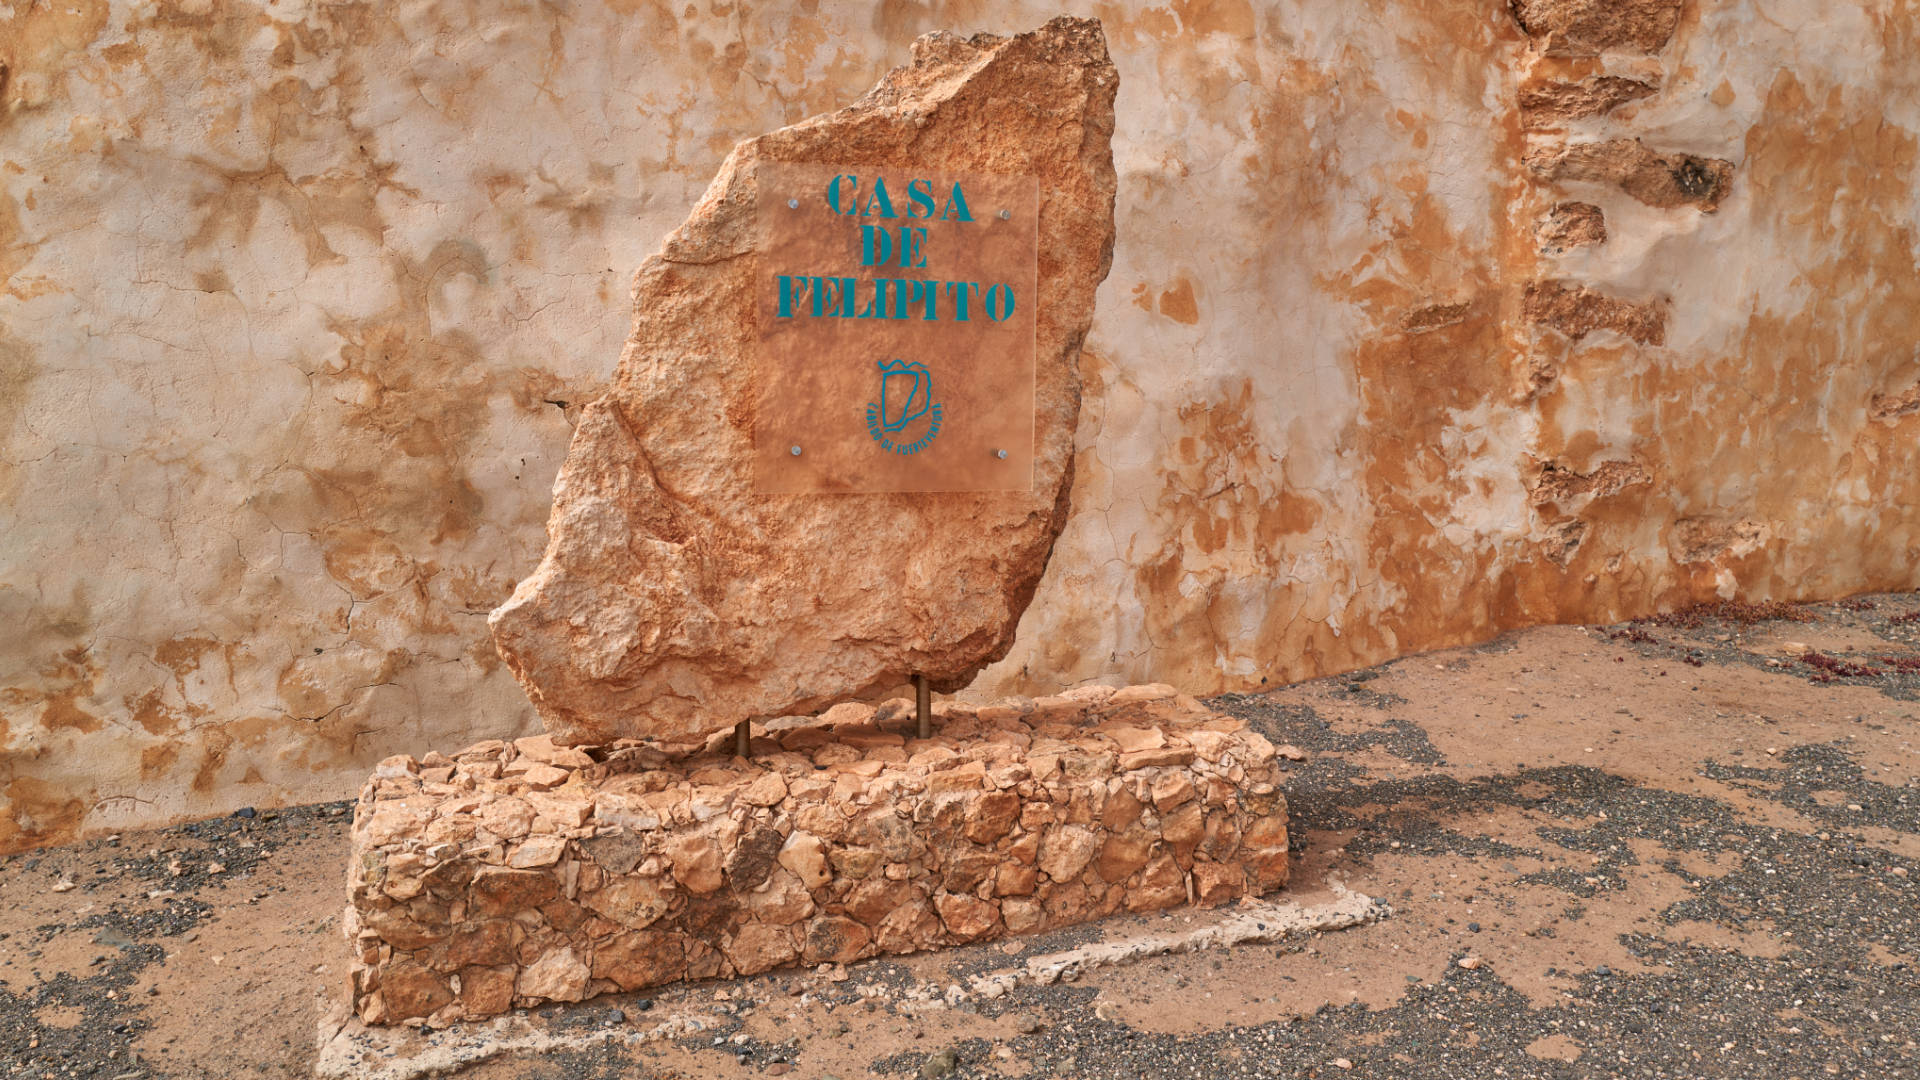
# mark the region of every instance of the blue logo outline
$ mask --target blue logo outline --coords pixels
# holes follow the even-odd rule
[[[916,455],[936,438],[942,425],[944,407],[933,401],[931,372],[919,361],[909,362],[900,358],[876,361],[882,387],[878,403],[869,402],[866,407],[866,423],[872,439],[880,444],[883,450],[901,455]],[[888,420],[888,383],[890,376],[911,375],[913,383],[898,417]],[[930,414],[929,431],[911,443],[896,443],[890,436],[901,431],[914,421]],[[912,408],[916,395],[922,402],[917,410]]]
[[[875,362],[881,374],[881,391],[879,407],[880,429],[889,433],[900,431],[914,420],[925,414],[931,406],[931,375],[925,365],[917,361],[910,363],[902,359],[896,359]],[[909,375],[913,378],[913,386],[907,393],[907,399],[897,419],[888,421],[888,384],[890,376]],[[916,396],[920,394],[922,402],[919,410],[908,412]]]

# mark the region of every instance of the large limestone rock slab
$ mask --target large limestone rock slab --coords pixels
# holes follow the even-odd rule
[[[490,617],[495,641],[559,744],[710,731],[747,719],[814,711],[851,697],[879,695],[917,672],[952,690],[1006,652],[1066,517],[1080,395],[1078,357],[1112,253],[1115,178],[1110,149],[1117,78],[1097,21],[1061,18],[1020,37],[929,35],[914,42],[912,65],[893,71],[855,105],[739,144],[689,219],[636,274],[634,329],[609,393],[585,409],[557,485],[543,562]],[[756,175],[768,162],[1036,176],[1040,193],[1034,480],[1029,493],[770,496],[754,493]]]
[[[727,738],[562,748],[543,736],[382,763],[361,793],[353,826],[345,932],[353,945],[352,1005],[367,1023],[469,1020],[523,1007],[688,979],[747,975],[795,964],[839,963],[1064,927],[1120,912],[1223,903],[1283,886],[1289,877],[1287,815],[1274,745],[1241,720],[1219,715],[1164,685],[1085,689],[979,707],[942,703],[940,735],[916,740],[907,703],[838,706],[820,719],[756,740],[750,760],[722,755]]]

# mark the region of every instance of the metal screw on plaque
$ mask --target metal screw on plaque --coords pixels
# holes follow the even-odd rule
[[[790,448],[790,454],[793,456],[800,456],[802,453],[802,447],[795,445]]]
[[[995,453],[996,458],[1004,460],[1008,457],[1008,452],[1004,449],[997,449]]]
[[[998,216],[1000,220],[1010,220],[1011,214],[1009,210],[1002,209],[1004,210],[999,211]]]
[[[797,209],[799,205],[797,198],[788,200],[788,205],[790,209]]]

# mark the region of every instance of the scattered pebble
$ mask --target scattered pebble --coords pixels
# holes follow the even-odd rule
[[[938,1051],[928,1057],[919,1070],[920,1080],[939,1080],[952,1074],[958,1066],[958,1056],[955,1050],[950,1047]]]

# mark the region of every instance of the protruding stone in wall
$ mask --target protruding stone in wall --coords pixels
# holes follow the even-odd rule
[[[1655,482],[1653,471],[1635,460],[1604,460],[1583,472],[1562,460],[1534,461],[1525,482],[1534,516],[1533,537],[1544,557],[1564,568],[1570,564],[1582,543],[1589,538],[1593,525],[1582,516],[1594,502]]]
[[[1658,87],[1652,83],[1619,76],[1597,75],[1575,82],[1559,80],[1540,80],[1528,83],[1521,88],[1519,100],[1523,125],[1531,129],[1553,128],[1573,120],[1603,115],[1627,103],[1648,97],[1658,92]]]
[[[1879,421],[1893,421],[1920,412],[1920,384],[1916,384],[1900,392],[1875,394],[1870,398],[1869,415],[1871,419]]]
[[[1591,55],[1613,51],[1644,54],[1658,53],[1670,42],[1686,0],[1509,0],[1509,9],[1517,22],[1541,50],[1556,55]]]
[[[1677,560],[1686,563],[1702,563],[1728,558],[1740,558],[1764,547],[1774,536],[1775,530],[1766,523],[1750,519],[1686,518],[1675,521],[1671,533],[1671,545]]]
[[[929,35],[913,44],[913,60],[852,106],[739,144],[689,219],[637,273],[634,329],[608,395],[587,407],[557,483],[544,561],[491,616],[495,641],[558,743],[599,743],[620,737],[711,732],[750,718],[813,712],[839,701],[883,693],[918,673],[951,690],[1006,652],[1066,517],[1080,392],[1078,358],[1111,257],[1116,179],[1110,149],[1117,78],[1097,20],[1061,18],[1020,37]],[[1017,493],[757,495],[754,488],[756,168],[762,163],[805,163],[1035,176],[1040,194],[1034,438],[1031,490]]]
[[[1280,887],[1288,878],[1287,814],[1272,744],[1252,729],[1164,686],[1090,687],[1039,700],[1013,699],[982,707],[942,703],[937,737],[914,739],[909,709],[839,705],[819,721],[755,739],[750,761],[722,755],[727,736],[668,745],[621,742],[589,749],[556,748],[548,737],[479,743],[436,766],[404,756],[384,761],[361,794],[352,832],[346,933],[355,950],[350,986],[355,1010],[370,1024],[426,1017],[437,1023],[679,980],[751,974],[793,964],[836,963],[1068,926],[1118,912],[1217,904]]]
[[[1556,255],[1576,247],[1602,244],[1608,238],[1604,215],[1600,207],[1589,203],[1571,201],[1555,204],[1535,227],[1542,254]]]
[[[1410,334],[1424,333],[1459,324],[1465,320],[1473,305],[1471,300],[1427,305],[1412,310],[1402,317],[1401,324],[1403,330]]]
[[[1527,483],[1530,504],[1536,508],[1557,505],[1566,510],[1573,510],[1594,498],[1604,498],[1630,487],[1650,484],[1654,478],[1648,468],[1635,460],[1605,460],[1584,473],[1556,460],[1538,463]]]
[[[1568,566],[1588,532],[1588,525],[1584,520],[1574,519],[1547,526],[1540,534],[1538,540],[1542,552],[1549,560],[1562,567]]]
[[[1637,139],[1619,139],[1540,148],[1526,155],[1527,166],[1546,179],[1557,181],[1585,181],[1615,185],[1644,204],[1658,208],[1693,207],[1703,212],[1713,212],[1730,191],[1734,167],[1729,161],[1684,154],[1660,154],[1646,147]]]
[[[1548,327],[1576,340],[1600,329],[1614,330],[1643,345],[1664,344],[1667,306],[1664,302],[1637,303],[1608,296],[1586,287],[1559,281],[1539,281],[1528,285],[1523,302],[1524,316],[1530,324]]]

